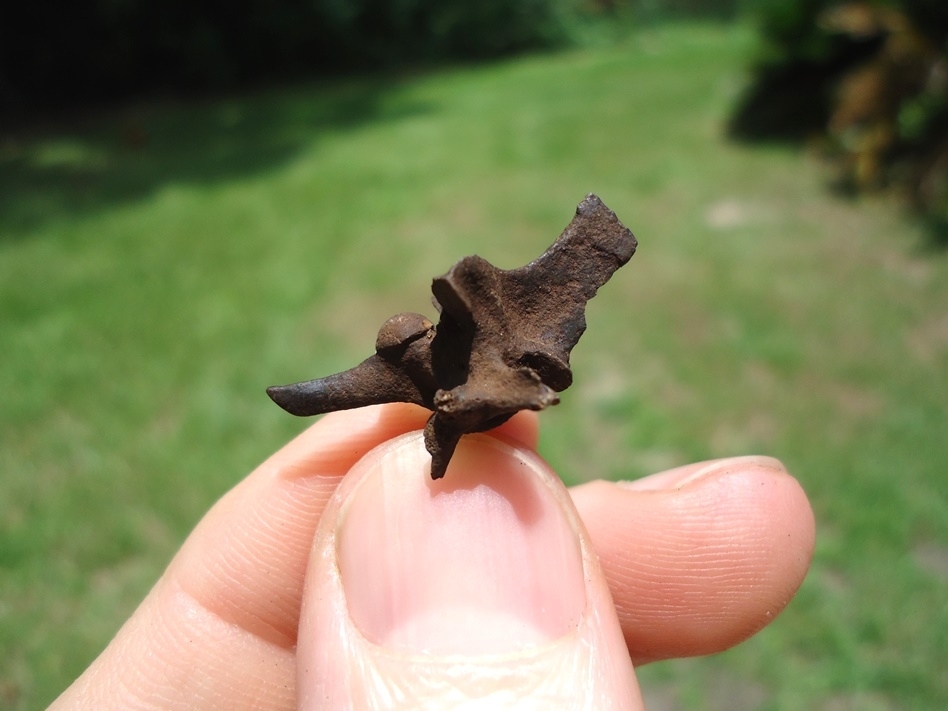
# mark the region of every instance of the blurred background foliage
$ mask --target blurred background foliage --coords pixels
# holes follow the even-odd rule
[[[578,43],[591,34],[609,33],[616,20],[646,22],[673,17],[733,17],[740,0],[437,0],[250,0],[190,2],[171,0],[158,4],[141,0],[64,3],[22,3],[8,9],[0,26],[0,109],[9,113],[39,108],[73,106],[155,93],[231,89],[275,78],[345,74],[358,70],[433,61],[481,59]]]
[[[117,0],[91,3],[24,3],[15,8],[13,19],[0,24],[0,96],[7,109],[56,106],[163,91],[229,89],[268,79],[345,73],[406,62],[489,57],[563,43],[580,11],[578,0],[287,0],[277,3],[264,0],[208,1],[171,0],[159,4],[142,0]]]
[[[598,477],[631,478],[700,459],[760,451],[783,459],[811,496],[820,529],[813,568],[797,598],[768,630],[723,655],[646,666],[640,670],[650,710],[671,711],[942,709],[948,698],[946,588],[948,576],[948,251],[932,249],[931,233],[901,210],[904,195],[936,223],[943,198],[945,4],[682,0],[470,2],[313,2],[156,3],[113,0],[57,6],[18,2],[0,21],[0,571],[0,709],[34,709],[48,703],[94,658],[153,583],[195,522],[223,492],[306,424],[276,409],[262,388],[341,369],[367,354],[379,324],[395,310],[431,311],[428,283],[463,254],[480,253],[503,268],[521,265],[551,243],[586,192],[595,190],[640,237],[641,250],[589,306],[589,330],[573,355],[576,384],[542,418],[541,452],[570,484]],[[826,190],[829,174],[852,198]]]
[[[840,2],[836,0],[764,0],[750,6],[766,42],[751,86],[730,123],[733,136],[755,139],[813,139],[835,166],[837,187],[847,191],[872,191],[891,186],[900,190],[929,223],[937,240],[948,242],[948,4],[940,0],[895,0],[871,2]]]
[[[18,3],[0,23],[0,115],[9,121],[49,110],[164,93],[205,93],[294,78],[335,75],[401,65],[489,58],[586,42],[613,33],[616,25],[642,24],[677,17],[754,18],[765,41],[753,85],[735,112],[731,127],[733,136],[752,139],[823,138],[820,149],[834,162],[839,189],[869,192],[894,185],[927,220],[936,238],[948,242],[948,3],[938,0],[486,0],[287,0],[276,4],[259,0],[154,3],[141,0],[113,0],[90,3]]]

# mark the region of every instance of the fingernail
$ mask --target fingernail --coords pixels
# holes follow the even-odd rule
[[[740,469],[757,468],[762,468],[780,471],[786,471],[779,460],[770,457],[754,455],[708,461],[695,465],[690,465],[647,476],[637,480],[616,482],[618,486],[629,490],[642,491],[657,491],[678,489],[710,476]]]
[[[484,435],[464,436],[444,479],[432,482],[420,431],[387,442],[366,455],[344,478],[322,516],[311,553],[301,609],[297,653],[298,709],[397,709],[490,708],[547,709],[553,699],[556,708],[641,711],[641,698],[609,587],[569,493],[553,471],[531,450]]]
[[[577,531],[551,490],[537,474],[537,460],[519,456],[515,447],[486,436],[464,437],[444,478],[433,482],[428,473],[429,456],[419,436],[407,436],[391,442],[344,502],[337,525],[336,554],[348,613],[355,627],[368,641],[392,650],[465,655],[506,652],[554,641],[575,630],[586,607],[582,552]]]

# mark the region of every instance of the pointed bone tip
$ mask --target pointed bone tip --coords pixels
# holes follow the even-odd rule
[[[431,456],[430,461],[430,473],[432,481],[444,478],[451,462],[460,438],[459,436],[455,442],[445,442],[434,448],[427,448]]]
[[[432,459],[430,471],[431,477],[432,480],[436,481],[444,477],[447,469],[447,465],[436,466],[434,460]]]
[[[308,416],[312,414],[309,400],[306,398],[302,398],[298,384],[293,385],[275,386],[271,386],[266,389],[266,393],[270,397],[272,401],[287,412],[296,416]]]
[[[582,202],[577,207],[577,214],[592,211],[604,206],[604,204],[600,198],[594,193],[588,193]]]
[[[595,194],[589,193],[583,201],[576,207],[576,215],[588,219],[604,218],[608,222],[612,222],[616,223],[623,229],[627,230],[612,210]]]
[[[266,392],[272,401],[284,409],[287,409],[286,404],[288,399],[287,386],[270,386],[266,388]]]

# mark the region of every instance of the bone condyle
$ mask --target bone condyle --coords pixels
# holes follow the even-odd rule
[[[595,195],[589,194],[577,208],[575,216],[557,240],[533,262],[513,270],[501,270],[479,256],[464,257],[444,275],[433,280],[432,289],[441,316],[437,326],[420,313],[398,313],[383,324],[376,339],[375,354],[349,370],[313,380],[266,389],[275,403],[294,415],[309,416],[386,402],[411,402],[433,411],[424,430],[425,444],[432,458],[431,476],[435,479],[443,477],[461,436],[494,428],[522,409],[541,410],[559,402],[558,394],[573,383],[568,356],[586,329],[585,304],[635,252],[638,240]]]

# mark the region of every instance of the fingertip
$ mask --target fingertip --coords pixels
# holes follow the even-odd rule
[[[350,410],[333,412],[322,417],[304,430],[269,459],[264,466],[287,478],[295,478],[328,473],[341,477],[365,454],[379,444],[409,431],[423,428],[431,413],[423,407],[408,403],[389,403]]]
[[[643,485],[591,481],[570,491],[592,537],[617,606],[631,654],[637,663],[672,657],[716,653],[744,640],[770,622],[787,604],[807,574],[816,535],[813,513],[802,487],[775,459],[750,457],[703,463],[656,475]]]
[[[328,473],[341,477],[365,454],[379,444],[410,431],[423,429],[432,413],[426,408],[409,403],[389,403],[350,410],[333,412],[322,417],[304,430],[268,460],[263,466],[288,479]],[[536,451],[539,438],[539,419],[536,412],[521,410],[504,423],[485,434]]]
[[[786,469],[780,460],[772,457],[759,455],[747,455],[737,457],[723,458],[684,465],[630,481],[620,481],[614,482],[620,487],[631,490],[644,491],[653,490],[660,491],[680,488],[714,475],[753,470],[762,470],[777,473],[786,473]]]
[[[438,708],[488,704],[502,697],[509,701],[557,698],[568,708],[583,708],[582,700],[597,699],[597,708],[639,708],[638,691],[615,610],[585,530],[560,479],[530,449],[505,441],[494,433],[463,438],[446,478],[432,482],[427,471],[428,458],[420,433],[413,433],[380,446],[361,461],[342,482],[321,520],[310,562],[300,626],[298,650],[301,708],[346,699],[355,707],[371,707],[397,693],[415,708]]]

